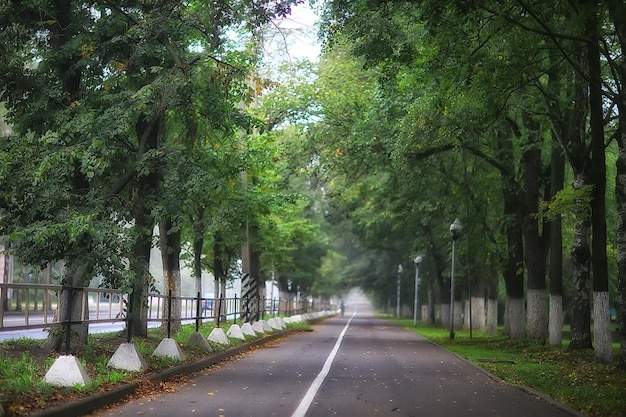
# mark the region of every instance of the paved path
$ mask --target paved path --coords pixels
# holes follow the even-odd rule
[[[176,392],[151,396],[93,414],[99,416],[208,416],[241,417],[264,416],[311,417],[344,416],[425,416],[448,417],[467,416],[538,417],[572,417],[569,413],[560,408],[527,394],[520,389],[495,380],[474,366],[410,332],[374,317],[368,304],[361,298],[355,298],[347,304],[345,317],[331,318],[316,326],[314,332],[298,334],[228,361],[200,373],[189,381],[176,387]]]

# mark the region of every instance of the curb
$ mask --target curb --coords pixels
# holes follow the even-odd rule
[[[155,374],[148,376],[140,381],[126,384],[105,392],[95,394],[60,406],[30,414],[31,417],[62,417],[86,415],[106,406],[110,405],[121,400],[127,396],[133,394],[138,388],[142,381],[163,382],[168,380],[176,376],[193,373],[208,367],[226,359],[231,356],[239,354],[252,348],[259,346],[283,336],[286,336],[299,330],[288,329],[257,339],[253,340],[217,353],[213,354],[209,357],[198,361],[180,365],[165,369]]]

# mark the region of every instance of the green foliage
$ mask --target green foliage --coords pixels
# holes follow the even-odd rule
[[[562,215],[571,215],[578,219],[590,218],[591,214],[591,201],[593,197],[593,185],[587,185],[578,189],[574,189],[570,187],[564,189],[560,191],[549,201],[544,201],[541,203],[539,217],[548,221],[553,220]]]

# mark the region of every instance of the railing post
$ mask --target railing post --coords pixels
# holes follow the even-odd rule
[[[25,319],[25,323],[28,327],[29,323],[29,319],[30,299],[30,292],[28,288],[25,289],[26,296]]]
[[[220,292],[218,300],[217,317],[217,325],[218,329],[220,327],[221,317],[222,297],[223,295]]]
[[[167,336],[168,340],[170,338],[171,324],[171,318],[172,298],[172,292],[170,289],[168,292],[168,306],[167,325]]]
[[[127,343],[131,343],[131,327],[132,323],[131,316],[131,312],[133,309],[133,297],[129,295],[129,299],[127,303],[126,315],[127,337]],[[122,297],[121,293],[119,297]]]
[[[4,309],[6,301],[6,293],[7,289],[0,285],[0,328],[4,328]]]
[[[246,294],[244,299],[243,297],[241,300],[241,306],[240,310],[241,310],[242,321],[244,322],[248,322],[250,321],[249,306],[249,295]]]
[[[236,325],[237,323],[237,316],[239,313],[239,308],[237,308],[237,294],[235,294],[235,298],[233,298],[233,308],[235,315],[234,313],[233,319]]]
[[[72,297],[73,277],[70,275],[67,280],[65,288],[67,292],[66,296],[67,300],[66,316],[65,325],[65,355],[69,355],[70,351],[71,333],[72,304]]]
[[[196,332],[198,332],[201,318],[200,319],[201,311],[201,296],[200,292],[197,292],[196,312],[195,329]]]

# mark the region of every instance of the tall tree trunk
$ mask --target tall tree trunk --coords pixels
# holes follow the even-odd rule
[[[572,280],[573,286],[573,299],[571,333],[571,340],[569,345],[569,349],[586,349],[592,347],[590,324],[590,259],[591,255],[590,246],[590,221],[588,216],[584,214],[584,209],[577,217],[574,234],[574,239],[571,251],[571,255],[573,272]],[[581,190],[584,186],[590,184],[584,173],[576,173],[574,180],[574,190]],[[586,201],[579,204],[586,204]]]
[[[616,184],[617,218],[617,273],[618,277],[617,286],[618,297],[617,318],[619,325],[620,356],[619,363],[621,368],[626,368],[626,127],[626,95],[622,97],[623,103],[623,107],[620,111],[620,122],[619,147],[618,158],[616,162],[617,172]]]
[[[551,346],[560,347],[562,343],[563,313],[563,250],[562,227],[561,215],[559,214],[550,223],[550,241],[549,245],[550,259],[549,275],[550,285],[549,320],[549,343]],[[554,144],[551,151],[551,186],[550,194],[551,198],[564,188],[565,159],[560,148]]]
[[[193,254],[194,258],[193,265],[193,270],[195,286],[196,293],[199,293],[201,297],[203,296],[202,279],[202,250],[204,243],[204,237],[196,237],[193,242]]]
[[[213,269],[215,289],[215,297],[225,297],[226,278],[227,270],[224,260],[225,260],[225,250],[221,232],[217,232],[214,237],[213,256]],[[215,320],[217,324],[218,314],[215,314]],[[224,311],[224,307],[222,305],[222,312]],[[222,316],[220,320],[225,319]]]
[[[505,220],[504,225],[507,244],[506,259],[504,274],[506,293],[505,317],[509,335],[512,338],[517,339],[526,337],[526,328],[524,290],[524,267],[523,234],[522,227],[524,218],[523,197],[522,191],[516,181],[511,164],[508,170],[500,170],[503,185],[504,215]],[[497,141],[500,147],[501,159],[505,161],[514,161],[511,135],[502,131]]]
[[[589,9],[585,29],[588,40],[587,47],[587,56],[589,71],[589,79],[590,123],[592,150],[592,164],[591,162],[593,188],[592,211],[592,254],[594,325],[594,349],[596,359],[602,362],[612,362],[612,344],[609,307],[608,276],[606,241],[607,236],[606,225],[605,195],[606,191],[606,172],[603,111],[601,84],[602,82],[600,52],[598,44],[598,28],[596,2],[588,0],[587,5]]]
[[[544,240],[540,234],[539,219],[537,215],[540,193],[539,188],[541,165],[541,149],[538,144],[527,144],[523,155],[525,191],[525,202],[526,214],[524,224],[525,250],[524,249],[526,267],[528,275],[527,302],[527,336],[532,339],[545,341],[547,335],[548,315],[546,300],[546,254]]]
[[[444,277],[444,272],[446,269],[446,259],[439,250],[433,249],[431,253],[436,269],[436,279],[439,290],[439,298],[440,302],[439,309],[439,324],[443,327],[449,327],[450,323],[450,306],[449,302],[451,294],[450,287],[450,280]],[[435,249],[434,240],[431,240],[431,247]],[[434,313],[434,318],[436,318],[438,314]]]
[[[78,322],[89,319],[89,310],[88,305],[82,305],[87,302],[88,298],[83,296],[83,292],[74,290],[64,290],[60,294],[55,315],[60,323],[69,320],[73,322]],[[73,264],[68,260],[64,264],[63,284],[69,287],[76,288],[81,288],[83,282],[85,282],[88,271],[87,265],[83,263],[79,265]],[[89,327],[87,322],[80,324],[72,324],[70,330],[70,350],[73,351],[80,346],[86,346],[88,341],[88,333]],[[66,339],[65,326],[53,328],[50,332],[48,337],[44,343],[44,348],[52,351],[61,352],[65,351],[64,343]],[[68,305],[71,296],[71,313],[68,319]]]
[[[153,169],[147,173],[139,176],[135,185],[134,196],[131,206],[134,219],[135,239],[133,246],[133,256],[129,263],[130,269],[133,274],[129,304],[128,319],[130,321],[131,333],[137,336],[147,336],[147,317],[146,298],[148,294],[148,286],[152,278],[149,271],[150,263],[150,254],[152,246],[152,238],[155,222],[151,214],[150,197],[156,193],[159,182],[159,174]],[[142,159],[147,151],[158,149],[159,135],[162,119],[160,113],[150,118],[141,115],[135,126],[135,130],[139,143],[137,159]]]
[[[620,356],[620,366],[626,369],[626,93],[625,89],[626,81],[626,60],[623,56],[616,69],[618,93],[617,103],[619,118],[619,123],[617,136],[619,149],[618,153],[616,186],[617,214],[617,283],[618,301],[617,316],[619,324]],[[622,0],[609,0],[607,2],[611,19],[618,37],[622,52],[626,49],[626,6]]]
[[[145,224],[140,217],[135,216],[135,227],[137,235],[133,247],[133,255],[129,263],[130,270],[134,272],[134,277],[131,283],[131,292],[129,295],[128,319],[131,329],[131,334],[135,336],[139,336],[143,337],[147,336],[147,313],[146,298],[148,295],[148,282],[152,279],[149,271],[150,261],[150,255],[152,244],[152,223]]]
[[[171,305],[172,308],[170,313],[167,302],[165,303],[164,318],[171,314],[170,331],[175,332],[180,331],[181,325],[181,290],[180,257],[181,247],[181,233],[180,228],[174,225],[171,217],[167,217],[161,220],[159,227],[160,231],[160,242],[164,281],[164,290],[166,296],[170,294],[170,290],[173,298]],[[165,322],[163,326],[168,325]]]

